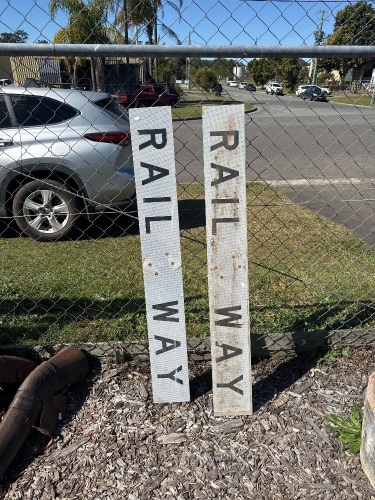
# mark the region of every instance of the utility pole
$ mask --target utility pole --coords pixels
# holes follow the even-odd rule
[[[322,42],[324,38],[323,26],[325,10],[321,10],[320,13],[321,13],[321,17],[320,24],[317,29],[314,33],[315,39],[315,45],[320,45]],[[316,57],[313,62],[312,84],[316,85],[317,71],[317,65],[318,61]]]
[[[187,74],[188,86],[188,90],[190,90],[190,57],[187,57]],[[189,30],[188,37],[188,44],[190,47],[191,43],[191,33]]]

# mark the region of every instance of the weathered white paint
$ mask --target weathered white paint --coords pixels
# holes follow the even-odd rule
[[[179,226],[172,121],[170,107],[129,109],[138,205],[147,317],[151,370],[154,402],[181,402],[190,400],[186,336],[184,302],[181,261]]]
[[[207,235],[208,276],[213,385],[214,415],[244,415],[252,413],[250,336],[249,323],[249,303],[246,206],[245,143],[244,105],[203,107],[203,138]]]
[[[360,457],[362,468],[374,489],[375,487],[375,371],[369,377],[368,385],[366,391],[364,407],[364,413],[362,425],[362,429],[360,453]]]

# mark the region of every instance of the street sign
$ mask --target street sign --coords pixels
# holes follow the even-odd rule
[[[244,105],[239,105],[203,107],[203,135],[207,244],[207,255],[213,387],[214,414],[218,416],[231,415],[247,415],[252,413],[250,338],[249,321],[249,305],[246,200]]]
[[[129,109],[138,206],[147,317],[153,396],[153,400],[160,403],[190,401],[183,287],[182,275],[179,225],[172,123],[171,107],[151,107]]]

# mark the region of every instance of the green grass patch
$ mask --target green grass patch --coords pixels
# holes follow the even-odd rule
[[[92,342],[118,340],[141,341],[147,339],[147,330],[139,233],[128,230],[128,220],[122,215],[102,220],[101,230],[94,228],[85,232],[79,240],[47,244],[9,234],[1,237],[2,272],[0,278],[0,344],[41,344],[71,342]],[[250,302],[251,329],[253,333],[308,332],[324,329],[351,328],[374,325],[375,275],[375,254],[347,229],[294,204],[264,185],[252,183],[247,187]],[[198,184],[178,186],[187,333],[190,338],[206,337],[209,333],[204,196],[204,187]]]
[[[346,92],[348,93],[338,93],[328,97],[330,102],[334,102],[346,104],[366,106],[373,106],[371,99],[371,94],[358,94],[352,93]]]
[[[197,119],[202,118],[202,106],[243,104],[236,101],[227,93],[223,93],[221,97],[215,96],[215,93],[207,93],[195,91],[189,91],[184,94],[180,102],[172,110],[172,115],[173,119],[178,119],[182,120],[191,119]],[[245,111],[247,112],[256,108],[251,103],[245,103]]]

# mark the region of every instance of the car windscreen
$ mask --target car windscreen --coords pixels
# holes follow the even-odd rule
[[[94,102],[94,104],[102,109],[114,119],[129,124],[129,119],[128,115],[122,107],[118,103],[115,99],[110,97],[103,99]]]

